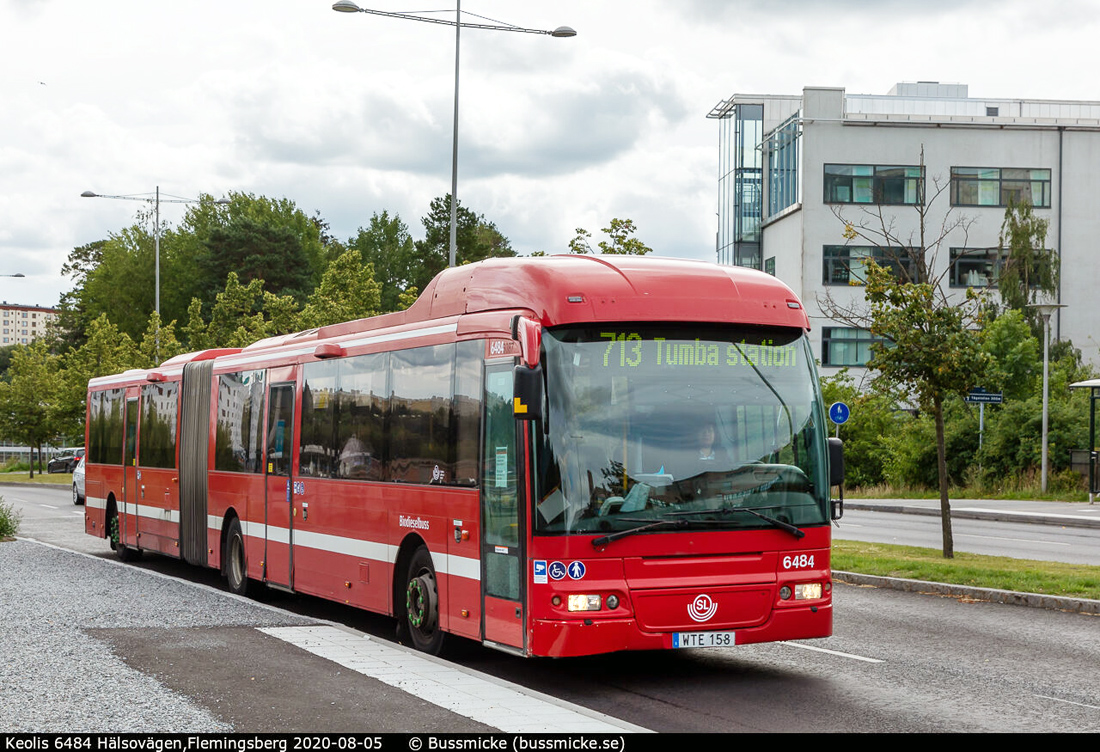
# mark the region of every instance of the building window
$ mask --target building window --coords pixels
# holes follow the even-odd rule
[[[718,263],[754,267],[760,267],[760,225],[763,215],[763,171],[760,145],[763,122],[763,105],[741,104],[734,108],[732,116],[722,119],[719,150],[720,167],[719,190],[719,229],[717,241]]]
[[[868,330],[856,328],[840,327],[823,327],[822,354],[821,362],[823,366],[849,366],[862,367],[866,365],[871,356],[871,345],[876,342],[885,342],[882,338],[876,337]]]
[[[767,196],[768,200],[768,217],[773,216],[799,201],[798,191],[799,186],[798,175],[798,141],[800,134],[799,114],[796,114],[770,133],[762,142],[762,149],[767,154],[768,174]]]
[[[764,262],[764,271],[770,275],[775,276],[776,258],[774,256],[767,258]]]
[[[1011,203],[1029,202],[1035,208],[1051,208],[1051,169],[957,167],[952,167],[951,172],[951,203],[956,206],[983,206],[1004,207]]]
[[[907,249],[901,247],[847,246],[828,245],[823,247],[823,285],[863,285],[866,280],[866,267],[871,260],[892,272],[897,278],[907,281],[915,281],[915,267]]]
[[[920,166],[894,166],[826,164],[824,168],[824,203],[857,204],[914,205],[923,204],[923,180]]]
[[[1000,251],[996,248],[950,248],[951,273],[950,278],[950,286],[960,288],[974,287],[979,288],[996,286],[1001,266]]]
[[[999,107],[995,106],[986,106],[986,116],[993,117],[999,116]]]

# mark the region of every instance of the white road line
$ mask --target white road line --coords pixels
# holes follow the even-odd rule
[[[1051,541],[1046,541],[1034,539],[1013,538],[993,536],[987,536],[971,534],[962,534],[956,533],[955,538],[975,538],[985,540],[992,540],[1008,542],[1012,542],[1058,546],[1070,546],[1073,544]]]
[[[259,628],[261,632],[276,637],[310,652],[451,711],[510,733],[599,733],[646,732],[646,729],[478,672],[461,669],[444,661],[382,642],[361,634],[328,626]]]
[[[831,650],[809,645],[793,642],[784,641],[780,643],[789,646],[828,654],[840,657],[849,658],[855,660],[873,663],[880,663],[884,662],[883,660],[860,656]]]
[[[55,509],[55,510],[60,508],[59,507],[54,505],[42,504],[40,502],[39,506],[46,508]]]
[[[1040,698],[1072,705],[1089,709],[1100,710],[1100,706],[1098,706],[1082,703],[1075,702],[1059,698],[1035,694],[1034,696]]]

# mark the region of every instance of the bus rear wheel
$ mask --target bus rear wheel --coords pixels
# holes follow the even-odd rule
[[[406,578],[403,631],[407,634],[413,647],[420,651],[437,656],[442,650],[444,634],[439,627],[439,603],[437,582],[431,556],[427,549],[422,546],[414,552],[410,561]]]
[[[243,535],[239,520],[234,517],[229,524],[225,546],[225,571],[228,587],[231,592],[238,595],[246,595],[248,588],[247,565]]]

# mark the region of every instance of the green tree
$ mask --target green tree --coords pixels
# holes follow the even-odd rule
[[[652,248],[644,244],[640,239],[632,237],[637,228],[632,220],[626,219],[613,218],[610,222],[610,226],[600,230],[610,239],[598,241],[597,246],[602,254],[635,255],[644,255],[652,252]],[[579,254],[594,253],[589,241],[593,235],[583,228],[576,228],[576,236],[570,241],[569,246],[570,253]]]
[[[1057,292],[1059,273],[1059,258],[1054,250],[1044,248],[1050,220],[1036,216],[1030,203],[1025,200],[1018,203],[1010,199],[1000,233],[1001,270],[996,283],[1004,309],[1021,311],[1037,338],[1042,336],[1042,321],[1037,311],[1029,306],[1039,301],[1040,296],[1052,296]]]
[[[84,294],[84,286],[89,274],[99,266],[106,241],[102,240],[73,248],[61,270],[62,274],[72,278],[73,288],[61,295],[58,307],[59,314],[56,323],[56,333],[60,349],[64,351],[80,346],[85,342],[87,326],[94,317],[90,318]]]
[[[28,345],[22,346],[14,352],[8,376],[10,380],[0,383],[0,433],[7,438],[24,443],[38,454],[40,472],[42,445],[58,435],[58,420],[57,399],[60,387],[57,358],[49,353],[45,341],[40,339]],[[29,476],[34,477],[33,456]]]
[[[57,401],[58,431],[64,435],[83,437],[87,386],[90,379],[118,373],[140,365],[143,361],[140,352],[132,339],[109,321],[106,314],[102,314],[88,326],[86,342],[80,347],[65,353],[61,358],[61,379]]]
[[[854,381],[846,368],[834,375],[822,378],[821,383],[825,405],[843,401],[850,409],[850,419],[839,428],[838,436],[844,441],[846,484],[853,487],[865,487],[883,483],[886,479],[884,467],[888,455],[883,446],[883,438],[897,433],[908,417],[896,409],[897,396],[882,389],[882,384],[872,384],[867,388],[861,388]]]
[[[242,285],[236,273],[229,271],[223,291],[217,294],[211,313],[211,318],[207,331],[212,347],[244,347],[268,335],[267,323],[261,305],[264,283],[262,279],[253,279],[246,285]]]
[[[363,265],[359,251],[353,248],[347,251],[330,265],[321,282],[300,314],[300,327],[304,329],[318,327],[375,315],[379,312],[380,286],[375,280],[373,266],[369,264]]]
[[[418,263],[415,246],[407,227],[397,214],[390,216],[387,211],[373,214],[367,228],[360,228],[356,237],[349,240],[348,247],[359,251],[363,264],[373,264],[375,280],[380,284],[380,311],[385,312],[401,310],[400,295],[409,288],[415,275],[414,268]]]
[[[166,325],[162,324],[158,314],[154,311],[149,318],[147,326],[141,340],[138,344],[139,361],[136,367],[147,368],[153,368],[183,352],[183,347],[175,335],[176,321],[171,321]]]
[[[151,224],[141,221],[145,214],[139,214],[139,222],[116,233],[111,233],[98,249],[98,264],[86,272],[77,305],[84,310],[84,328],[93,320],[104,314],[121,330],[135,340],[141,336],[150,314],[155,308],[155,244]]]
[[[449,193],[445,197],[433,199],[428,214],[421,219],[426,232],[424,239],[415,243],[418,263],[412,267],[412,274],[409,284],[422,291],[440,271],[448,267],[449,260],[449,237],[451,197]],[[456,263],[460,265],[479,261],[492,257],[511,257],[516,255],[506,237],[501,234],[494,223],[466,208],[459,202],[457,207],[456,250]]]
[[[208,299],[210,294],[222,289],[230,272],[234,273],[242,282],[262,281],[266,289],[274,295],[287,294],[303,302],[313,287],[307,255],[299,237],[292,228],[248,217],[240,217],[225,227],[214,228],[211,232],[204,252],[196,259],[197,273],[204,277],[208,286],[201,299]]]
[[[953,558],[953,539],[951,530],[944,416],[944,402],[952,395],[962,396],[982,380],[991,358],[981,347],[980,337],[973,327],[977,320],[978,298],[968,289],[965,301],[949,303],[931,283],[902,283],[890,272],[871,261],[867,271],[866,298],[870,306],[871,333],[886,341],[873,343],[869,367],[878,371],[888,382],[902,386],[921,408],[932,415],[935,427],[944,558]]]
[[[932,224],[929,213],[950,184],[936,178],[927,186],[923,146],[920,153],[919,201],[911,208],[916,216],[914,236],[902,238],[895,219],[882,205],[861,208],[858,217],[849,217],[844,206],[834,205],[833,212],[843,224],[845,239],[866,241],[879,249],[885,267],[870,259],[866,264],[865,300],[845,304],[826,294],[818,302],[828,317],[868,330],[880,340],[871,346],[871,357],[867,365],[892,387],[903,389],[910,400],[934,420],[944,558],[953,558],[948,469],[946,456],[945,403],[954,395],[963,395],[982,380],[991,358],[982,348],[978,330],[982,322],[981,298],[969,288],[961,301],[945,288],[946,271],[936,274],[935,261],[947,240],[958,232],[965,234],[974,219],[946,210],[938,227]]]
[[[1020,309],[1014,309],[1000,315],[985,325],[982,334],[983,349],[990,355],[991,363],[986,385],[994,391],[1002,391],[1006,400],[1017,401],[1025,399],[1036,392],[1039,387],[1038,378],[1041,374],[1042,366],[1040,342],[1033,334]]]

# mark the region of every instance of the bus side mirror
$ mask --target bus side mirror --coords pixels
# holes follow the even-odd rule
[[[843,443],[838,437],[828,437],[829,461],[829,487],[840,486],[840,492],[839,499],[831,501],[832,511],[831,515],[833,520],[839,520],[843,515],[843,487],[845,472],[843,450]]]
[[[829,459],[829,487],[843,485],[845,475],[843,449],[843,442],[839,438],[833,437],[828,437]]]
[[[540,420],[543,416],[544,392],[543,370],[541,366],[530,367],[521,364],[514,367],[513,404],[513,411],[515,418],[522,420]]]

